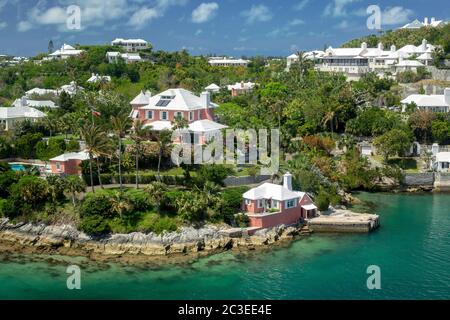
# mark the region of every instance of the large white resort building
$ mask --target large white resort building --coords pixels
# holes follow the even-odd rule
[[[247,67],[247,66],[250,61],[248,60],[223,57],[210,57],[209,59],[209,63],[211,66],[230,67]]]
[[[112,47],[113,46],[117,46],[121,47],[128,52],[136,52],[140,50],[143,50],[148,48],[148,42],[142,39],[127,39],[117,38],[111,42]]]
[[[432,60],[432,53],[435,48],[424,39],[419,46],[407,45],[397,50],[396,46],[391,46],[390,50],[385,50],[384,45],[380,42],[376,48],[369,48],[367,43],[363,42],[359,48],[335,48],[329,47],[325,52],[321,51],[313,51],[304,53],[303,59],[315,60],[316,69],[325,72],[340,72],[346,74],[349,80],[359,80],[361,76],[369,72],[376,72],[380,74],[390,73],[394,75],[398,72],[409,71],[416,71],[420,67],[424,67],[430,65]],[[298,55],[294,54],[287,57],[287,68],[289,69],[292,64],[299,60]]]

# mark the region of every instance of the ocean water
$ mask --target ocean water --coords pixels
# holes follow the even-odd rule
[[[248,253],[224,253],[201,259],[185,265],[156,267],[93,263],[84,258],[70,258],[58,256],[15,255],[0,253],[0,299],[213,299],[450,299],[450,195],[438,194],[415,195],[373,194],[360,194],[361,198],[377,203],[374,212],[381,214],[381,228],[370,234],[316,234],[293,243],[288,246],[265,251],[255,251]],[[66,284],[66,267],[72,263],[81,267],[81,290],[68,290]],[[381,290],[371,290],[367,289],[367,266],[378,265],[381,271]]]

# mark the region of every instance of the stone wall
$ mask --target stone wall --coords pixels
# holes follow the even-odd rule
[[[434,183],[434,187],[439,190],[446,190],[444,191],[450,190],[450,173],[436,173],[436,178]]]
[[[405,178],[404,179],[403,184],[407,186],[433,186],[434,184],[434,173],[430,172],[426,173],[409,173],[405,174]]]
[[[432,79],[437,80],[446,81],[450,81],[450,69],[439,69],[433,66],[431,66],[430,65],[429,70],[432,74]]]

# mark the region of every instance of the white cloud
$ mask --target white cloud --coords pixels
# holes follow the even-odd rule
[[[393,7],[390,7],[385,9],[382,13],[382,25],[392,25],[403,24],[408,22],[411,20],[411,16],[414,14],[413,10],[401,7],[402,6],[397,6]]]
[[[303,0],[301,1],[295,5],[294,5],[293,9],[297,11],[300,11],[304,9],[309,2],[309,0]]]
[[[346,8],[346,6],[352,3],[358,2],[362,0],[332,0],[332,2],[327,5],[323,13],[324,16],[328,16],[339,17],[344,16],[348,14]]]
[[[33,26],[30,22],[26,21],[20,21],[17,25],[17,30],[20,32],[25,32],[33,28]]]
[[[152,8],[143,7],[141,8],[135,12],[133,14],[129,20],[128,24],[136,29],[140,29],[150,22],[154,19],[159,17],[163,14],[157,10],[158,9]]]
[[[264,5],[253,5],[250,9],[242,12],[242,16],[246,17],[247,23],[251,24],[255,22],[266,22],[272,19],[273,15],[268,7]]]
[[[338,29],[348,29],[349,25],[348,21],[346,20],[344,20],[342,21],[334,27],[336,27]]]
[[[295,19],[289,22],[289,26],[296,26],[305,24],[305,22],[303,20],[299,19]]]
[[[202,34],[203,30],[202,29],[198,29],[195,33],[195,36],[200,36],[198,35]]]
[[[208,21],[212,19],[216,16],[219,7],[218,3],[214,2],[210,2],[212,3],[203,3],[199,5],[196,9],[192,11],[192,21],[195,23],[203,23]]]
[[[5,29],[8,25],[6,22],[0,22],[0,30]]]

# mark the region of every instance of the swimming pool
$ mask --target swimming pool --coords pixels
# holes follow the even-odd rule
[[[25,166],[21,164],[10,164],[10,168],[14,171],[25,171]]]

